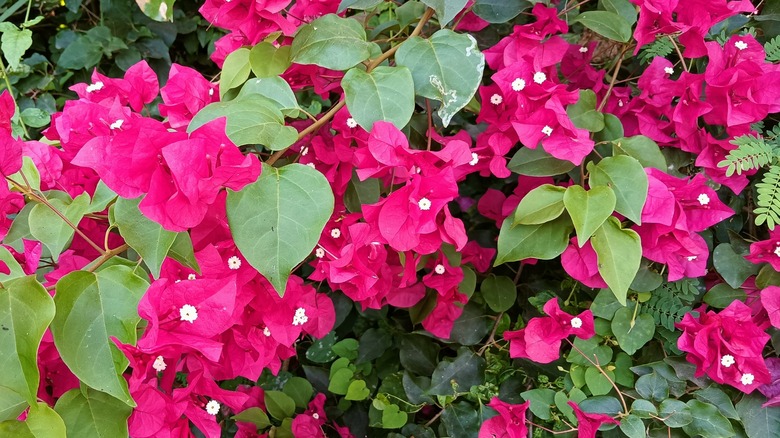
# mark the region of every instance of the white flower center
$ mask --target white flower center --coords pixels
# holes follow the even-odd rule
[[[742,375],[740,380],[743,385],[751,385],[754,381],[754,375],[750,373],[746,373]]]
[[[159,7],[158,12],[159,10],[159,15],[164,18],[168,15],[167,14],[168,7],[166,3],[162,2]]]
[[[313,413],[312,416],[312,418],[316,419],[315,420],[319,419],[319,415],[317,413]]]
[[[341,236],[341,231],[337,228],[333,228],[330,233],[332,238],[337,239]]]
[[[221,406],[220,403],[215,400],[210,400],[207,404],[205,409],[208,414],[214,416],[219,412]]]
[[[212,88],[210,88],[208,92],[209,96],[213,96],[214,92],[214,89]]]
[[[735,44],[734,44],[737,49],[741,51],[747,49],[748,45],[746,42],[742,41],[736,41]]]
[[[325,256],[325,252],[323,248],[317,248],[315,251],[315,256],[318,258],[322,258]]]
[[[618,101],[618,105],[619,107],[623,107],[624,105],[624,103],[622,99],[619,99]]]
[[[265,327],[263,330],[263,332],[264,336],[269,337],[271,336],[271,333],[268,327]]]
[[[346,123],[349,128],[354,128],[358,125],[355,119],[350,117],[350,118],[347,119]]]
[[[123,124],[123,119],[119,119],[117,120],[109,126],[111,130],[120,129]]]
[[[443,264],[437,264],[434,269],[434,271],[435,273],[440,275],[445,273],[446,271],[446,270]]]
[[[228,266],[230,270],[236,270],[240,268],[242,263],[240,258],[237,256],[233,256],[228,259]]]
[[[688,256],[687,259],[689,261],[693,261],[697,259],[697,256],[695,255],[691,255],[693,256]]]
[[[306,165],[314,169],[316,169],[316,165],[312,162],[308,163]]]
[[[552,134],[553,130],[550,126],[546,125],[542,128],[541,132],[546,135],[549,136]]]
[[[512,83],[511,85],[513,90],[518,92],[523,90],[525,88],[526,84],[525,80],[521,78],[516,78]]]
[[[707,205],[710,201],[710,199],[708,195],[703,193],[697,197],[697,199],[701,206],[702,205]]]
[[[301,156],[306,156],[308,154],[309,150],[310,149],[306,146],[304,146],[301,150]]]
[[[721,365],[724,367],[728,368],[735,363],[735,358],[731,355],[725,354],[721,359]]]
[[[98,81],[93,84],[88,85],[86,89],[87,92],[90,93],[101,90],[104,86],[103,82],[99,81]]]
[[[477,153],[473,153],[471,154],[472,158],[469,163],[469,165],[474,166],[479,163],[479,157]]]
[[[494,105],[498,105],[502,103],[503,101],[503,99],[501,95],[497,94],[493,94],[490,99],[490,102]]]
[[[582,321],[579,317],[575,317],[570,320],[571,327],[577,329],[582,327]]]
[[[179,312],[180,314],[180,320],[185,321],[192,323],[198,318],[197,310],[193,305],[186,304],[181,307]]]
[[[579,50],[580,53],[586,53],[588,52],[588,48],[584,46],[582,47],[580,47]]]
[[[547,78],[545,73],[541,72],[535,72],[533,78],[534,82],[538,84],[542,84]]]
[[[190,280],[194,280],[196,279],[196,275],[193,273],[189,273],[187,279]]]
[[[780,257],[780,245],[779,245],[775,248],[774,253],[775,255],[779,257]]]
[[[157,356],[152,366],[157,372],[161,372],[165,370],[166,370],[167,366],[163,357],[164,356]]]
[[[306,314],[305,313],[305,309],[303,308],[298,308],[295,313],[292,324],[295,326],[301,325],[305,324],[308,320],[308,318]]]
[[[425,198],[421,198],[418,202],[418,206],[421,210],[425,211],[430,210],[431,206],[432,205],[430,200],[424,197]]]
[[[665,67],[664,69],[665,73],[670,75],[674,74],[674,69],[671,67]]]

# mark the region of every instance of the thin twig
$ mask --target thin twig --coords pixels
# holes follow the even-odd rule
[[[623,61],[625,53],[626,53],[629,47],[627,44],[623,49],[620,54],[611,78],[610,84],[608,88],[602,101],[597,109],[598,112],[601,112],[605,106],[610,96],[615,84],[617,77],[619,71]]]
[[[605,378],[609,381],[618,394],[622,405],[624,414],[628,416],[629,410],[623,395],[612,378],[609,377],[609,376],[597,362],[589,358],[582,350],[575,346],[573,342],[566,338],[566,340],[572,347],[574,349],[603,374]],[[597,358],[594,354],[594,359],[598,359]]]
[[[689,69],[685,62],[684,58],[680,49],[677,43],[674,38],[670,35],[667,35],[667,36],[673,45],[680,60],[684,70],[689,73]]]

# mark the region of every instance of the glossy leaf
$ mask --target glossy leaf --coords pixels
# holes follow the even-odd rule
[[[447,430],[448,436],[455,438],[471,438],[478,435],[480,427],[479,417],[474,406],[467,402],[459,401],[444,408],[442,415],[442,422]]]
[[[0,436],[18,438],[66,438],[66,427],[59,415],[45,403],[39,402],[32,405],[24,421],[11,420],[0,422]]]
[[[481,83],[485,58],[478,48],[476,40],[468,34],[459,34],[447,29],[442,29],[433,34],[430,38],[413,37],[405,41],[399,48],[395,55],[396,64],[409,68],[414,81],[414,90],[417,95],[441,102],[437,112],[444,126],[448,126],[453,116],[469,103]]]
[[[591,132],[598,132],[605,128],[604,114],[596,110],[597,100],[595,93],[591,90],[585,89],[579,91],[579,100],[574,104],[569,105],[566,109],[567,114],[577,128],[585,129]]]
[[[597,186],[587,190],[578,185],[572,185],[567,188],[563,197],[563,202],[577,233],[577,241],[581,248],[596,231],[611,215],[615,209],[616,201],[616,197],[614,192],[611,188],[604,186]]]
[[[566,188],[549,184],[545,184],[530,191],[527,195],[523,197],[515,211],[514,218],[514,224],[533,225],[552,221],[560,216],[563,212],[565,208],[563,200]]]
[[[414,110],[414,99],[412,75],[408,68],[402,66],[398,67],[391,67],[381,66],[368,73],[356,68],[348,71],[342,80],[342,85],[345,95],[346,105],[356,122],[367,131],[371,131],[374,123],[378,121],[387,121],[393,123],[398,129],[402,129],[409,121]]]
[[[692,421],[687,425],[683,426],[683,430],[690,436],[701,436],[705,438],[728,438],[736,435],[731,424],[728,419],[721,414],[716,407],[708,403],[704,403],[698,400],[690,400],[686,403],[690,410]]]
[[[249,61],[252,73],[258,78],[274,77],[283,74],[291,64],[290,58],[291,46],[284,46],[276,47],[268,42],[260,42],[250,50]]]
[[[228,91],[241,85],[248,79],[251,70],[250,61],[250,49],[241,47],[228,54],[224,61],[219,84],[220,96],[223,97]]]
[[[614,191],[616,198],[615,210],[637,224],[641,224],[641,216],[648,192],[648,178],[641,163],[632,157],[619,155],[605,158],[595,165],[589,163],[587,167],[590,175],[590,181],[591,187],[605,186],[610,188]]]
[[[580,23],[591,30],[602,36],[612,40],[625,43],[629,41],[632,35],[631,24],[624,18],[613,12],[605,11],[588,11],[579,15],[572,21]]]
[[[483,384],[484,380],[485,360],[466,347],[463,347],[458,350],[458,356],[454,359],[444,359],[438,364],[431,377],[431,385],[427,393],[433,395],[453,395],[457,392],[468,392],[471,386]]]
[[[341,18],[334,14],[328,14],[300,27],[295,35],[291,48],[291,60],[299,64],[314,64],[334,70],[346,70],[369,58],[370,54],[370,46],[366,39],[366,35],[362,25],[357,20],[349,18]]]
[[[668,171],[666,160],[657,143],[651,139],[641,135],[619,138],[612,141],[613,147],[613,155],[627,155],[632,157],[639,161],[643,168],[651,167],[666,172]]]
[[[261,78],[254,78],[247,81],[242,87],[236,99],[241,99],[246,98],[251,99],[257,96],[261,96],[266,98],[272,102],[276,108],[282,112],[285,116],[293,117],[297,117],[300,109],[296,98],[289,84],[283,78],[276,76]]]
[[[110,438],[128,436],[128,429],[127,420],[133,410],[128,405],[105,393],[86,387],[79,389],[72,389],[61,396],[55,406],[56,412],[60,415],[69,431],[78,431],[78,438]]]
[[[569,161],[557,159],[539,147],[534,149],[526,147],[521,147],[513,156],[507,166],[510,171],[523,175],[530,176],[551,176],[563,174],[573,169],[575,165]]]
[[[531,2],[524,0],[475,0],[472,10],[477,16],[490,23],[505,23],[513,19],[523,11],[531,6]]]
[[[35,239],[41,241],[50,251],[55,261],[58,260],[60,254],[68,244],[75,234],[75,230],[48,206],[43,204],[38,204],[30,211],[29,218],[30,232]],[[49,196],[49,203],[68,219],[74,225],[79,223],[87,210],[90,202],[89,195],[85,192],[71,200],[69,196],[61,192],[48,192],[44,194]]]
[[[645,313],[634,314],[633,306],[631,307],[625,307],[617,310],[612,320],[611,325],[612,331],[618,341],[620,348],[631,356],[643,346],[652,339],[655,332],[655,323],[652,315]]]
[[[490,307],[495,312],[503,312],[509,309],[516,303],[517,297],[517,290],[515,285],[511,278],[504,276],[498,276],[491,274],[482,282],[481,286],[482,296]]]
[[[94,273],[83,271],[75,271],[62,278],[57,284],[55,299],[57,312],[51,327],[55,343],[64,361],[75,375],[83,382],[93,388],[111,395],[130,406],[136,406],[129,394],[126,381],[122,374],[130,362],[117,348],[111,338],[115,338],[124,343],[134,344],[137,336],[136,327],[140,321],[136,308],[148,285],[147,281],[135,274],[133,269],[125,266],[114,265]]]
[[[503,222],[499,235],[497,256],[494,267],[503,263],[533,258],[545,260],[550,260],[560,255],[567,247],[570,234],[574,228],[568,215],[563,215],[552,221],[537,225],[519,225],[513,226],[508,219]]]
[[[151,271],[154,278],[158,278],[161,266],[178,233],[165,230],[161,225],[145,217],[137,207],[142,198],[132,199],[119,198],[114,205],[114,218],[122,236],[130,247],[137,251]]]
[[[747,436],[752,437],[767,437],[774,436],[780,429],[780,410],[777,406],[773,407],[761,407],[765,400],[761,395],[754,393],[742,398],[736,406]]]
[[[443,28],[452,21],[459,12],[463,10],[467,3],[467,0],[422,0],[423,3],[435,10],[440,26]]]
[[[228,221],[237,246],[249,263],[267,278],[279,295],[283,295],[290,272],[309,255],[319,239],[321,232],[334,209],[334,198],[329,184],[323,175],[310,167],[299,164],[292,164],[279,168],[264,165],[259,179],[238,192],[228,191],[227,206]]]
[[[642,252],[640,238],[635,231],[622,228],[616,217],[610,217],[596,232],[591,240],[594,249],[597,255],[600,273],[620,303],[625,305],[628,289],[640,267]]]
[[[714,250],[712,254],[713,264],[717,271],[732,288],[740,288],[747,278],[758,273],[759,266],[746,260],[742,254],[736,252],[735,248],[729,243],[720,243]]]

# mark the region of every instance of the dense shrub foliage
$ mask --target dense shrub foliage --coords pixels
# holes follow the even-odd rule
[[[0,437],[365,437],[468,438],[547,436],[780,437],[780,126],[780,2],[739,0],[387,0],[251,0],[21,1],[0,4],[3,91],[0,101],[0,201]]]

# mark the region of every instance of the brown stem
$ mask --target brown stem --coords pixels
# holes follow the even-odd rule
[[[684,58],[680,49],[677,43],[674,38],[670,35],[667,36],[673,45],[680,60],[684,70],[689,73],[689,69],[685,62]]]
[[[94,272],[111,258],[123,252],[130,247],[125,243],[114,249],[105,251],[102,255],[95,260],[92,265],[84,270],[87,272]],[[53,285],[46,287],[47,292],[56,289],[56,283]]]
[[[601,112],[605,106],[608,100],[615,85],[618,73],[621,67],[625,54],[630,46],[626,45],[621,52],[619,56],[618,61],[613,72],[609,86],[602,101],[597,109],[598,112]]]
[[[525,421],[534,427],[535,427],[555,435],[564,434],[576,431],[578,429],[574,428],[567,430],[559,431],[555,431],[535,423],[531,422],[529,419]]]
[[[344,99],[341,100],[319,119],[299,133],[297,140],[298,141],[315,132],[329,121],[346,103]],[[388,59],[396,52],[403,42],[389,49],[370,63],[365,72],[369,73],[383,62]],[[434,10],[428,7],[415,28],[410,35],[409,38],[417,36],[421,33],[424,26],[433,14]],[[272,165],[285,154],[289,147],[287,147],[272,154],[266,162],[267,165]]]
[[[424,427],[430,427],[443,413],[443,409],[442,409],[433,417],[427,422],[425,423]]]
[[[609,377],[603,369],[598,362],[590,359],[582,350],[577,347],[566,337],[566,341],[580,354],[589,362],[601,372],[604,377],[608,380],[619,396],[621,403],[623,407],[624,415],[628,415],[629,411],[626,402],[622,393],[617,386],[613,379]],[[594,359],[598,359],[597,358],[594,354]]]
[[[432,138],[432,134],[431,132],[433,128],[431,109],[430,102],[426,97],[425,101],[426,105],[427,119],[428,124],[427,139],[427,151],[431,151]]]

